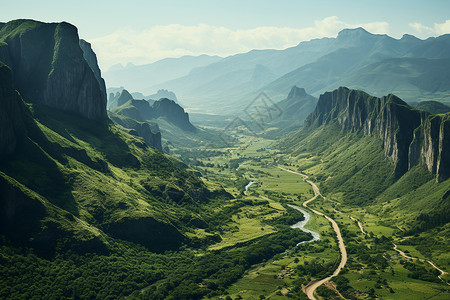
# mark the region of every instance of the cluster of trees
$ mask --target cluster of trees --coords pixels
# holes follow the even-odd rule
[[[443,209],[434,213],[430,214],[426,214],[422,213],[413,221],[413,225],[409,231],[405,234],[412,235],[440,226],[441,226],[450,222],[450,201],[447,201],[444,205]]]
[[[304,215],[299,211],[288,206],[285,206],[287,210],[286,212],[285,212],[280,216],[275,219],[277,220],[271,220],[265,221],[270,225],[275,225],[279,224],[288,225],[292,225],[300,221],[304,221]]]
[[[412,272],[408,274],[408,277],[415,279],[432,282],[441,282],[438,276],[441,273],[437,270],[433,269],[430,271],[422,265],[413,262],[407,261],[401,261],[403,267]]]
[[[300,241],[310,239],[309,235],[290,228],[286,225],[277,225],[277,232],[258,239],[214,252],[206,251],[199,257],[194,250],[185,247],[177,251],[167,251],[161,254],[153,253],[140,245],[118,240],[110,240],[110,254],[78,254],[71,251],[61,252],[50,258],[44,258],[34,254],[32,249],[17,247],[8,243],[6,239],[0,237],[0,298],[32,298],[77,299],[116,299],[132,295],[138,298],[149,299],[199,299],[205,296],[213,296],[223,294],[229,285],[239,279],[250,266],[271,258],[275,255],[295,246]],[[238,203],[223,208],[220,214],[205,215],[208,230],[214,231],[229,220],[243,205],[257,205],[253,203]]]
[[[188,149],[184,149],[180,148],[176,149],[175,153],[179,155],[183,160],[186,159],[206,158],[213,157],[221,156],[226,154],[227,153],[219,150],[195,149],[193,148]]]
[[[303,265],[298,265],[296,269],[296,273],[300,275],[307,275],[311,277],[318,278],[324,278],[335,270],[339,261],[333,262],[324,263],[317,258],[311,261],[305,261]]]
[[[35,255],[31,249],[21,249],[10,246],[1,246],[0,251],[1,255],[0,264],[0,299],[23,299],[36,298],[59,299],[114,299],[127,296],[136,290],[143,288],[164,277],[170,265],[170,257],[152,253],[141,247],[133,245],[133,249],[124,245],[119,247],[121,254],[101,255],[93,254],[79,255],[69,251],[62,254],[57,254],[53,259],[45,259]]]
[[[211,297],[223,294],[229,285],[242,277],[244,271],[252,265],[259,263],[272,257],[276,254],[283,252],[286,248],[293,247],[305,237],[298,234],[298,231],[282,226],[277,233],[259,239],[231,249],[226,249],[203,255],[194,259],[195,263],[181,267],[174,271],[165,279],[159,281],[152,285],[145,293],[140,295],[144,299],[199,299],[205,296]]]

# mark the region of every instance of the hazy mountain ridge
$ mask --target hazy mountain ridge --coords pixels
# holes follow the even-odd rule
[[[160,89],[154,94],[148,96],[143,99],[148,100],[150,99],[153,100],[158,100],[164,98],[178,102],[178,100],[174,92],[169,91],[165,89]]]
[[[450,112],[450,107],[440,102],[434,101],[422,101],[413,106],[417,107],[415,108],[421,109],[433,114],[441,114]]]
[[[145,94],[152,92],[151,87],[159,83],[186,75],[194,69],[200,67],[213,63],[221,59],[220,57],[216,56],[201,55],[199,56],[185,56],[178,58],[168,58],[160,60],[150,64],[140,65],[128,65],[124,67],[120,66],[112,67],[103,74],[108,87],[126,86],[131,91],[135,92],[139,91]]]
[[[166,88],[176,91],[187,107],[218,113],[217,107],[219,102],[223,112],[235,112],[244,108],[260,91],[264,91],[275,101],[280,101],[293,85],[305,87],[313,96],[343,86],[366,90],[378,96],[394,93],[409,101],[416,101],[422,99],[450,101],[449,96],[450,92],[446,79],[447,68],[442,66],[433,74],[433,66],[439,66],[445,61],[435,61],[440,59],[447,60],[450,56],[447,45],[450,41],[449,35],[422,40],[406,34],[400,39],[395,39],[386,35],[372,34],[361,28],[342,30],[336,38],[315,39],[284,50],[253,50],[249,52],[230,56],[207,66],[199,68],[183,77],[156,85],[152,88]],[[430,81],[430,74],[443,95],[433,94],[434,88],[422,85]],[[401,64],[407,60],[411,62],[410,70],[389,74],[390,67],[400,70],[405,67]],[[255,78],[273,79],[272,82],[254,81]],[[254,74],[258,68],[260,74],[256,78]],[[382,83],[389,83],[385,87]]]
[[[307,94],[304,88],[300,88],[294,85],[285,99],[272,105],[271,109],[273,112],[273,119],[262,127],[266,129],[263,133],[266,137],[279,138],[282,136],[303,126],[304,121],[315,108],[317,103],[317,99],[311,95]]]
[[[446,67],[439,68],[442,61],[435,60],[450,58],[450,52],[444,49],[436,50],[436,46],[448,43],[450,39],[448,35],[422,40],[409,36],[405,36],[398,40],[385,35],[373,35],[362,29],[347,29],[340,32],[335,41],[336,45],[344,41],[352,41],[353,46],[339,48],[311,63],[286,74],[263,88],[264,90],[271,91],[275,93],[295,84],[304,86],[314,94],[334,89],[343,85],[371,92],[377,95],[383,95],[394,92],[400,96],[406,96],[410,101],[430,90],[420,84],[428,77],[433,74],[434,84],[446,85],[445,77]],[[404,62],[409,63],[415,72],[402,70],[407,67]],[[408,90],[412,90],[410,94],[399,93],[399,88]],[[432,72],[436,67],[443,72]],[[449,91],[447,86],[442,91]],[[423,79],[414,77],[421,75]],[[425,82],[431,82],[428,78]]]

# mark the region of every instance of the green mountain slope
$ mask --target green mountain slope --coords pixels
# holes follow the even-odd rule
[[[160,149],[161,139],[165,145],[164,148],[166,152],[179,148],[189,148],[204,147],[212,145],[219,148],[225,144],[220,138],[222,132],[214,128],[197,128],[189,121],[189,116],[180,105],[171,100],[164,98],[156,101],[150,102],[146,100],[136,100],[132,98],[125,103],[115,108],[111,109],[110,116],[113,121],[126,128],[135,130],[137,135],[147,140],[149,145]],[[132,96],[124,89],[117,99],[128,99]],[[150,132],[143,123],[153,127],[153,133]],[[153,136],[160,131],[160,138]]]
[[[183,243],[189,242],[185,235],[188,224],[179,220],[202,218],[197,214],[185,209],[184,205],[196,205],[214,197],[202,181],[187,170],[185,165],[146,145],[143,140],[116,127],[101,112],[107,109],[99,78],[100,74],[92,53],[87,53],[86,57],[93,60],[88,63],[79,45],[75,27],[69,24],[48,24],[27,20],[20,20],[6,23],[1,29],[2,36],[8,43],[1,46],[10,50],[4,54],[12,68],[0,63],[0,110],[2,126],[0,133],[0,165],[1,179],[0,212],[2,216],[1,233],[16,245],[32,247],[42,255],[51,256],[61,250],[70,249],[80,252],[108,252],[110,239],[116,238],[132,241],[154,251],[177,248]],[[55,53],[51,65],[53,69],[47,79],[31,90],[29,86],[24,86],[22,81],[35,70],[42,71],[48,65],[46,60],[36,60],[36,53],[28,54],[24,49],[34,49],[33,45],[39,41],[38,37],[46,39],[51,32],[59,41],[54,49],[41,49],[43,53]],[[150,125],[134,122],[136,132],[142,127],[152,134],[151,138],[161,137],[151,131]],[[16,85],[23,90],[32,104],[26,104],[15,89]],[[13,59],[20,53],[22,60],[29,60],[26,68]],[[17,41],[21,42],[23,52],[16,52]],[[73,69],[72,60],[79,60],[80,67]],[[65,85],[64,91],[56,89],[62,81]],[[54,100],[60,92],[69,96]],[[74,102],[76,97],[85,97],[84,101]],[[104,107],[97,112],[97,104]],[[36,76],[37,83],[42,78]],[[93,103],[84,103],[90,99]],[[83,47],[89,50],[88,44]]]
[[[33,133],[6,161],[2,161],[3,179],[14,184],[17,190],[25,191],[41,202],[40,209],[49,212],[42,215],[36,214],[30,222],[40,223],[42,231],[38,231],[37,236],[32,235],[34,248],[38,248],[39,236],[44,236],[50,241],[56,242],[66,235],[65,248],[83,242],[93,243],[92,239],[103,237],[103,249],[107,246],[106,235],[142,244],[150,249],[158,251],[179,246],[184,240],[182,227],[174,225],[179,219],[192,214],[177,205],[208,200],[209,192],[201,181],[186,171],[180,163],[145,145],[143,141],[111,126],[106,129],[99,129],[85,120],[70,115],[39,110]],[[25,196],[9,197],[4,194],[3,211],[13,202]],[[8,228],[14,227],[15,218],[13,214],[10,218],[13,223],[8,225],[3,233],[9,236],[15,232],[9,232]],[[40,242],[46,246],[41,250],[51,253],[56,245]],[[26,204],[14,208],[17,214],[23,209],[28,209]],[[97,251],[89,247],[89,251]],[[44,209],[48,206],[53,210]]]
[[[403,210],[412,220],[422,213],[433,215],[444,212],[447,216],[450,209],[447,192],[450,188],[450,181],[447,174],[449,170],[447,156],[449,114],[437,116],[418,111],[392,95],[378,99],[360,91],[338,88],[340,89],[322,95],[315,110],[308,118],[303,128],[279,143],[297,155],[308,155],[312,158],[303,168],[315,174],[316,179],[322,181],[322,188],[326,193],[333,194],[350,204],[355,205],[382,207],[393,214]],[[407,227],[411,228],[415,223],[411,221]],[[449,222],[448,218],[442,222]]]

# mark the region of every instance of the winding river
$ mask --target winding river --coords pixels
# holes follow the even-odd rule
[[[245,192],[247,192],[251,185],[252,185],[256,182],[254,181],[250,181],[245,187]]]
[[[303,180],[309,184],[310,184],[313,189],[314,193],[314,197],[302,203],[303,207],[307,208],[317,215],[322,216],[325,218],[331,223],[332,227],[336,234],[338,240],[338,244],[341,255],[341,260],[336,270],[329,276],[320,280],[313,280],[304,287],[304,292],[310,300],[315,300],[314,291],[321,285],[327,282],[332,278],[338,275],[345,265],[347,261],[347,253],[343,239],[338,225],[333,219],[326,215],[312,208],[308,207],[308,204],[313,201],[319,196],[323,197],[321,194],[319,189],[315,183],[310,180],[308,180],[308,176],[304,174],[280,167],[277,168],[303,177]]]
[[[300,221],[290,227],[293,228],[297,228],[307,233],[311,234],[313,238],[311,240],[299,242],[297,245],[298,246],[305,243],[312,242],[316,241],[320,239],[320,235],[316,232],[303,227],[309,222],[310,218],[310,214],[304,210],[297,206],[288,204],[288,206],[292,208],[301,212],[304,216],[304,220]]]

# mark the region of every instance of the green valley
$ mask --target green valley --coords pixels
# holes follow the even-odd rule
[[[247,29],[182,24],[196,10],[208,9],[177,3],[185,9],[172,11],[177,24],[161,25],[174,5],[154,3],[135,6],[148,14],[137,12],[126,18],[131,27],[123,28],[114,3],[98,7],[108,16],[109,34],[95,39],[94,23],[78,28],[67,22],[47,23],[24,18],[0,23],[0,299],[153,299],[187,300],[288,299],[420,299],[445,300],[450,298],[450,119],[448,74],[450,37],[437,22],[434,28],[410,22],[410,26],[425,33],[439,30],[440,36],[420,39],[406,33],[400,38],[370,33],[362,27],[387,28],[383,21],[353,26],[334,17],[315,22],[315,28],[271,27],[266,11],[265,27]],[[243,16],[258,16],[268,3],[249,9],[231,4],[235,26],[240,28]],[[137,19],[144,24],[159,24],[139,32],[133,27]],[[295,4],[285,11],[286,16],[304,9]],[[96,12],[99,33],[106,17]],[[273,41],[273,49],[258,49],[268,41]],[[105,82],[100,66],[109,65]],[[213,4],[215,13],[228,10]],[[240,52],[233,53],[233,43],[238,43]],[[121,15],[130,5],[121,4]],[[67,4],[74,12],[81,8]],[[90,43],[79,36],[91,37]]]

